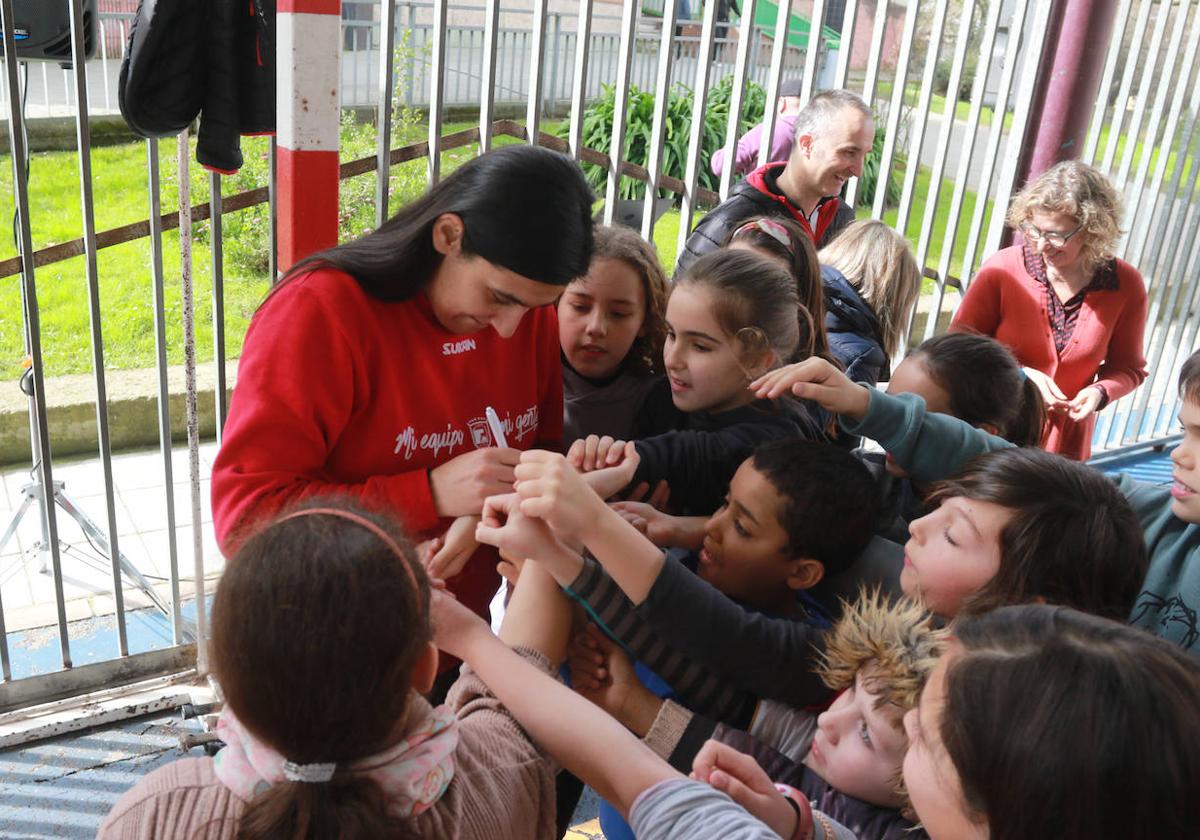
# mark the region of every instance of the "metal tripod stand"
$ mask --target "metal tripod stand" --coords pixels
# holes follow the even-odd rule
[[[0,572],[0,584],[7,581],[17,569],[31,562],[31,554],[35,551],[40,561],[38,572],[50,574],[48,558],[51,548],[45,505],[50,501],[75,521],[94,548],[111,560],[112,554],[111,544],[105,531],[90,518],[66,492],[64,481],[53,480],[52,492],[48,499],[43,483],[37,478],[36,466],[31,482],[22,487],[22,502],[12,516],[0,540],[0,556],[16,533],[25,515],[36,505],[42,538]],[[145,577],[121,551],[117,558],[122,575],[148,598],[151,603],[170,621],[173,615],[170,605],[159,596]],[[30,396],[32,392],[31,372],[27,370],[21,379],[20,387]],[[182,630],[185,637],[194,637],[194,623],[182,618]],[[34,441],[35,454],[40,455],[35,436]]]

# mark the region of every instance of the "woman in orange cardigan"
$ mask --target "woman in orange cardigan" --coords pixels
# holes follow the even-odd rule
[[[1001,250],[985,262],[968,289],[952,321],[951,330],[978,332],[993,337],[1010,347],[1044,397],[1049,417],[1043,448],[1077,460],[1089,458],[1096,411],[1137,388],[1147,376],[1143,339],[1147,310],[1146,290],[1139,271],[1111,254],[1120,233],[1121,197],[1103,173],[1078,161],[1064,161],[1045,171],[1015,197],[1007,222],[1023,234],[1024,243]]]

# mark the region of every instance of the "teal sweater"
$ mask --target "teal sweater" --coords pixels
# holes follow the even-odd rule
[[[1200,525],[1179,520],[1172,512],[1169,488],[1142,483],[1123,475],[1116,481],[1141,523],[1150,558],[1146,579],[1129,621],[1175,643],[1194,654],[1200,656]],[[847,433],[875,439],[916,481],[933,481],[955,474],[974,456],[1013,445],[948,415],[927,413],[923,399],[911,394],[894,396],[872,389],[867,416],[858,424],[841,421]]]

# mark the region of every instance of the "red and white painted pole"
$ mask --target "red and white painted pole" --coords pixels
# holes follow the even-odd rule
[[[278,267],[281,274],[306,255],[338,244],[338,187],[340,100],[339,96],[341,35],[340,0],[279,0],[277,8],[277,65],[276,98],[277,151],[276,166],[278,245]]]

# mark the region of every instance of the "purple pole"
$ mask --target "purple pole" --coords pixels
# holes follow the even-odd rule
[[[1082,150],[1094,108],[1104,106],[1096,102],[1106,53],[1112,34],[1116,12],[1116,0],[1056,0],[1050,18],[1031,108],[1030,117],[1018,164],[1016,184],[1018,188],[1057,162],[1078,157]],[[1012,232],[1006,229],[1002,245],[1011,244]]]

